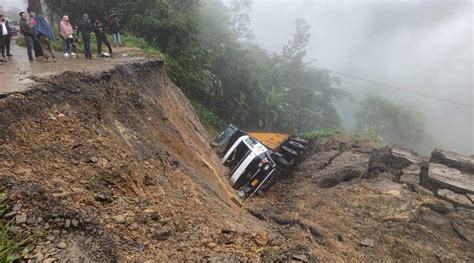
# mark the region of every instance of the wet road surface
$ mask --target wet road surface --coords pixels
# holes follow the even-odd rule
[[[34,77],[45,77],[58,74],[66,71],[87,72],[99,72],[110,69],[117,65],[132,62],[144,61],[145,57],[131,57],[124,53],[125,49],[114,50],[114,57],[110,58],[95,58],[91,60],[85,60],[83,54],[79,54],[81,58],[65,58],[62,52],[56,52],[57,62],[45,62],[40,58],[33,62],[29,62],[26,49],[15,44],[16,39],[12,39],[12,48],[11,52],[14,57],[7,57],[7,62],[4,63],[0,62],[0,94],[23,91],[34,83]]]

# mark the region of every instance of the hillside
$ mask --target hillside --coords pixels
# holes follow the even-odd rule
[[[421,156],[409,149],[395,146],[378,149],[371,142],[343,136],[315,139],[294,172],[277,181],[265,195],[253,198],[240,207],[231,201],[232,191],[227,183],[226,172],[210,145],[211,140],[196,116],[188,99],[166,76],[163,61],[145,61],[118,66],[99,73],[67,72],[37,79],[28,90],[9,94],[0,100],[0,184],[9,208],[3,214],[2,222],[15,226],[15,231],[37,236],[37,241],[25,257],[35,262],[124,262],[203,260],[212,261],[289,261],[414,261],[470,262],[474,260],[473,158],[438,150],[429,158]]]

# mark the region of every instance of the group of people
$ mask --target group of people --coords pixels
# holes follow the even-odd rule
[[[77,31],[74,35],[74,29],[69,20],[67,15],[63,16],[59,24],[59,36],[63,41],[64,56],[67,57],[77,56],[76,43],[80,41],[81,34],[84,47],[84,54],[87,59],[92,59],[91,39],[91,35],[94,31],[97,41],[97,51],[99,55],[112,56],[112,48],[110,42],[108,41],[104,26],[97,16],[92,24],[89,18],[88,14],[83,14],[81,19],[77,26]],[[46,61],[52,60],[56,62],[56,57],[52,43],[56,40],[54,32],[48,21],[42,15],[37,15],[33,12],[28,13],[24,12],[19,13],[20,19],[20,31],[24,38],[27,54],[30,61],[34,61],[37,58],[41,57]],[[0,39],[0,47],[2,51],[2,61],[6,63],[5,56],[5,51],[7,56],[12,56],[10,52],[10,40],[12,36],[12,31],[7,21],[0,15],[1,30]],[[120,21],[117,15],[112,15],[109,21],[115,47],[120,47],[122,43],[120,32]],[[109,53],[102,52],[102,45],[104,44],[107,46]]]

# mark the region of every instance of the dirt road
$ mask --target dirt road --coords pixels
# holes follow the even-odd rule
[[[34,62],[29,62],[27,55],[26,49],[15,44],[15,38],[12,41],[12,51],[13,57],[9,57],[6,63],[0,63],[0,94],[21,91],[26,89],[33,84],[35,78],[39,78],[59,74],[66,71],[83,72],[99,72],[110,69],[117,65],[142,61],[147,60],[143,57],[132,57],[127,54],[125,49],[117,49],[115,57],[109,58],[98,58],[91,60],[87,60],[80,54],[81,58],[64,58],[63,52],[56,52],[57,62],[45,62],[40,59]]]

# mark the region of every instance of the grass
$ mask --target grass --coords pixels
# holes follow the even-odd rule
[[[215,113],[201,104],[197,102],[192,102],[192,105],[201,122],[205,127],[208,130],[217,134],[221,132],[226,126],[225,122],[220,119]]]
[[[305,133],[299,135],[300,137],[308,140],[313,139],[318,137],[321,138],[329,137],[339,135],[347,135],[351,136],[356,139],[369,140],[379,146],[383,145],[383,140],[376,129],[372,129],[364,133],[352,133],[342,128],[338,127],[328,128],[320,129]]]
[[[36,242],[40,235],[38,234],[29,235],[23,232],[19,229],[13,226],[7,222],[3,219],[3,215],[10,211],[10,207],[5,201],[4,195],[0,193],[0,258],[0,262],[10,263],[15,262],[19,259],[28,257],[33,250]]]
[[[158,49],[154,47],[148,43],[142,38],[137,37],[131,34],[125,33],[122,36],[122,40],[123,46],[131,48],[135,48],[141,50],[145,56],[150,57],[156,57],[165,58],[164,54]],[[56,36],[56,40],[53,44],[53,50],[63,53],[63,41],[59,36],[58,29],[54,29]],[[97,40],[95,34],[91,34],[91,44],[92,54],[97,53]],[[23,36],[16,39],[16,44],[20,46],[25,47],[25,42]],[[76,50],[80,53],[84,53],[83,44],[81,41],[80,43],[76,43]],[[113,49],[113,40],[111,35],[108,35],[108,39]],[[103,44],[102,49],[107,52],[107,47]]]
[[[299,136],[305,139],[312,139],[318,137],[327,137],[344,134],[347,134],[347,131],[345,129],[338,127],[331,127],[333,128],[329,128],[319,129],[309,132],[304,133]]]

